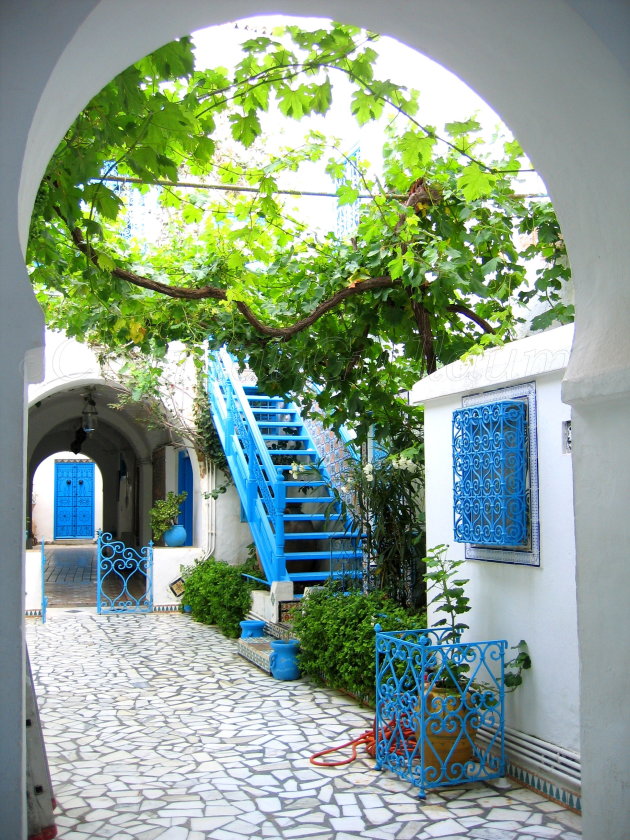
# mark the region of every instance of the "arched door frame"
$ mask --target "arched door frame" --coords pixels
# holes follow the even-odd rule
[[[620,726],[601,711],[628,694],[628,666],[621,667],[611,641],[628,637],[628,610],[619,602],[627,588],[627,499],[630,495],[630,454],[626,453],[627,419],[630,409],[630,339],[626,324],[630,303],[626,253],[627,196],[630,192],[625,145],[630,134],[630,80],[626,69],[628,4],[599,0],[452,0],[447,4],[428,0],[379,2],[375,0],[322,0],[317,12],[397,36],[454,70],[484,96],[514,130],[546,181],[561,221],[574,271],[577,311],[575,343],[564,387],[564,398],[573,405],[575,498],[582,680],[585,840],[622,837],[628,763]],[[0,402],[3,406],[4,432],[12,437],[0,450],[0,460],[13,486],[22,472],[21,411],[19,404],[24,359],[35,377],[42,357],[29,352],[41,343],[41,317],[26,281],[16,230],[24,247],[34,195],[47,160],[68,124],[88,99],[121,68],[172,37],[205,25],[268,10],[269,4],[247,0],[233,3],[181,0],[175,16],[168,0],[137,0],[133,4],[109,0],[86,0],[54,5],[45,21],[39,19],[35,0],[26,0],[7,13],[5,60],[12,61],[10,79],[20,79],[14,112],[4,120],[8,139],[0,144],[8,163],[3,199],[9,209],[8,224],[0,226],[6,283],[13,282],[13,310],[22,313],[3,322],[5,380]],[[19,626],[21,585],[19,576],[7,582],[0,621],[0,635],[9,641],[0,663],[10,697],[0,718],[0,731],[15,732],[21,719],[18,703],[22,668],[15,627]],[[6,526],[8,554],[19,556],[22,528],[10,503],[0,513],[0,526]],[[312,14],[312,5],[302,0],[284,0],[282,12]],[[21,766],[19,741],[7,759],[8,766]],[[24,818],[18,805],[5,826]],[[0,798],[13,807],[20,795]],[[20,179],[17,219],[14,211]]]

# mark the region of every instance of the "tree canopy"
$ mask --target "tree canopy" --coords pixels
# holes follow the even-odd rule
[[[36,199],[28,255],[32,280],[50,325],[114,354],[147,361],[157,378],[168,343],[181,340],[192,349],[224,345],[255,371],[263,387],[274,394],[305,393],[310,382],[320,388],[317,400],[333,424],[349,423],[362,439],[373,422],[386,434],[399,435],[411,419],[402,394],[424,375],[474,349],[510,339],[526,305],[538,304],[534,329],[572,319],[572,309],[563,298],[563,285],[569,274],[563,240],[550,201],[525,195],[517,179],[526,161],[516,140],[487,146],[477,121],[453,122],[439,130],[422,122],[417,92],[374,76],[377,36],[347,25],[329,23],[311,32],[292,26],[244,41],[241,60],[232,68],[196,69],[193,42],[186,37],[163,47],[116,76],[81,112],[52,157]],[[297,144],[280,152],[265,143],[264,114],[297,121],[331,113],[336,77],[344,78],[351,91],[349,106],[360,127],[386,116],[380,172],[348,157],[348,149],[320,131],[311,131]],[[282,192],[286,177],[299,178],[300,166],[319,161],[341,206],[361,204],[356,229],[348,236],[316,232],[286,204]],[[128,208],[141,196],[158,196],[160,231],[141,238]]]

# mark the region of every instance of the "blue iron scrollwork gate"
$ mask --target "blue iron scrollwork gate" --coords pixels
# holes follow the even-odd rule
[[[111,534],[98,531],[97,548],[97,614],[132,612],[151,612],[153,605],[152,581],[153,563],[153,546],[152,542],[138,550],[127,546],[123,542],[114,540]]]
[[[461,642],[449,643],[453,638],[451,630],[423,630],[382,632],[377,624],[376,647],[376,769],[388,769],[417,786],[422,798],[429,789],[500,777],[505,771],[504,736],[504,657],[507,641]]]

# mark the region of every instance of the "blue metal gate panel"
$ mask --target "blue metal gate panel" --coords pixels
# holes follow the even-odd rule
[[[189,453],[181,450],[178,454],[178,493],[187,492],[187,497],[181,506],[181,513],[178,520],[178,524],[182,525],[186,531],[186,540],[184,545],[188,546],[192,546],[193,542],[193,475]]]
[[[54,539],[92,539],[94,535],[94,463],[87,462],[56,462],[55,467],[55,516]]]
[[[388,769],[417,786],[422,798],[431,789],[500,777],[505,773],[504,737],[504,655],[507,644],[504,640],[452,644],[451,629],[381,632],[377,624],[376,647],[376,712],[375,725],[377,769]]]
[[[138,550],[127,546],[121,541],[114,540],[111,534],[99,530],[97,541],[97,614],[151,612],[153,607],[153,546],[152,542]]]

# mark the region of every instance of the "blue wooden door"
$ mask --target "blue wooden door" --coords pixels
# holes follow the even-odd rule
[[[94,539],[94,463],[86,461],[77,462],[55,462],[55,516],[54,539]]]
[[[187,491],[187,497],[181,506],[181,513],[178,520],[178,524],[182,525],[186,530],[186,540],[184,544],[188,546],[192,546],[193,530],[193,478],[192,467],[188,452],[180,451],[178,458],[178,492]]]

